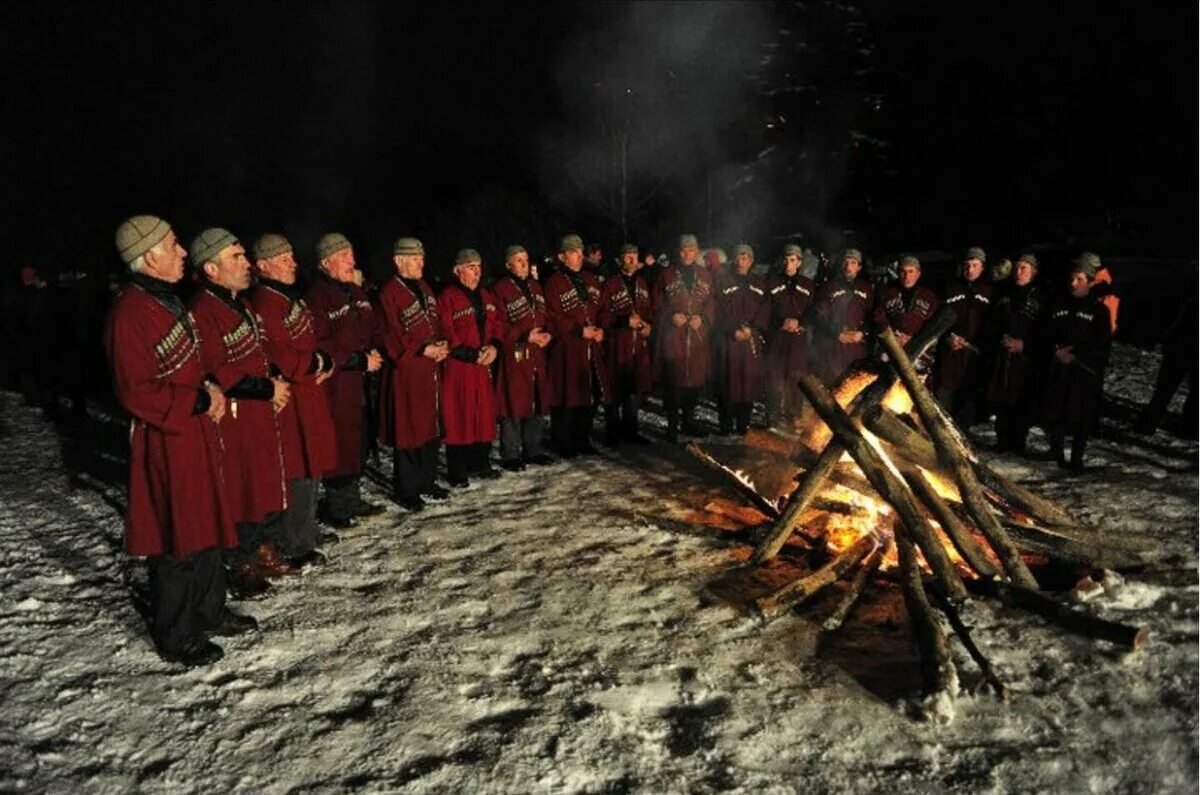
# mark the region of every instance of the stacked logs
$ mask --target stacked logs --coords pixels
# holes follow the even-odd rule
[[[878,337],[891,366],[842,409],[824,383],[809,375],[801,378],[798,385],[833,436],[807,469],[782,507],[756,493],[751,485],[731,477],[743,495],[773,520],[750,556],[749,567],[759,567],[776,557],[808,509],[830,502],[820,494],[845,453],[850,454],[868,483],[859,487],[889,504],[894,512],[891,539],[869,530],[822,566],[754,600],[752,608],[765,619],[775,618],[806,602],[841,578],[853,574],[822,628],[827,632],[840,628],[894,543],[899,562],[897,574],[922,659],[922,676],[927,712],[946,713],[937,706],[957,694],[958,680],[939,612],[944,616],[983,675],[981,681],[1005,699],[1008,693],[992,666],[973,641],[958,609],[973,593],[1034,612],[1066,629],[1136,651],[1146,640],[1147,630],[1103,620],[1076,609],[1043,592],[1021,556],[1023,551],[1073,566],[1104,566],[1105,551],[1078,540],[1082,528],[1059,507],[1000,475],[974,456],[926,388],[911,363],[953,324],[953,313],[945,309],[903,347],[889,329]],[[884,408],[881,402],[898,378],[911,397],[919,423]],[[951,474],[962,503],[953,506],[935,492],[927,472]],[[967,576],[960,573],[935,529],[934,521],[958,553]],[[716,468],[725,469],[694,443],[689,451]],[[922,575],[921,558],[931,574]]]

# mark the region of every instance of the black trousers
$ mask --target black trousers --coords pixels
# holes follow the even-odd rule
[[[674,436],[678,434],[681,415],[683,428],[685,432],[693,430],[695,426],[695,413],[699,402],[700,388],[696,387],[685,388],[676,386],[668,383],[664,390],[664,405],[668,427],[668,436]]]
[[[631,390],[622,394],[621,398],[606,405],[605,422],[605,430],[608,441],[629,440],[639,435],[639,422],[640,396],[635,392]]]
[[[225,603],[226,586],[221,551],[213,548],[178,559],[167,556],[156,556],[149,558],[149,589],[153,638],[159,649],[167,653],[179,653],[188,642],[202,637],[205,630],[214,625],[220,616]]]
[[[1090,428],[1081,426],[1073,429],[1070,460],[1078,465],[1082,463],[1087,444],[1090,437]],[[1050,444],[1050,454],[1060,460],[1064,459],[1064,448],[1067,429],[1063,424],[1052,424],[1047,428]]]
[[[1169,404],[1176,391],[1186,378],[1188,385],[1188,393],[1182,411],[1185,430],[1194,434],[1197,423],[1197,358],[1194,350],[1174,348],[1164,352],[1156,380],[1155,388],[1151,399],[1139,418],[1138,426],[1151,431],[1158,427],[1166,413]]]
[[[282,556],[286,558],[299,557],[313,550],[316,546],[317,536],[316,518],[317,484],[315,479],[301,478],[289,481],[290,504],[281,517],[277,545]]]
[[[1028,434],[1032,424],[1029,418],[1029,411],[1023,406],[997,406],[995,426],[997,441],[997,448],[1001,451],[1021,453],[1025,452]]]
[[[264,522],[237,522],[238,547],[223,550],[223,555],[226,565],[234,568],[256,559],[259,547],[266,543],[281,547],[284,530],[284,513],[280,512],[272,515]]]
[[[469,475],[483,472],[489,469],[490,465],[488,460],[491,448],[491,443],[479,443],[464,445],[446,445],[447,465],[447,477],[453,483],[460,483],[469,479]]]
[[[396,448],[393,453],[393,496],[398,500],[415,497],[431,491],[436,479],[438,462],[438,453],[441,442],[437,437],[416,448],[406,449]]]
[[[551,410],[551,436],[555,449],[560,455],[569,456],[577,454],[590,446],[590,433],[593,421],[593,410],[592,406],[572,407],[558,406]]]
[[[360,491],[360,475],[347,475],[324,479],[325,495],[322,506],[324,514],[334,520],[345,520],[354,516],[357,508],[361,502]]]
[[[500,456],[503,461],[514,461],[531,458],[542,453],[542,443],[545,432],[546,419],[541,416],[535,416],[522,419],[502,418],[500,425]]]

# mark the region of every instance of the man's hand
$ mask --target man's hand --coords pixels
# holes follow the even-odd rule
[[[1022,353],[1024,349],[1024,344],[1023,340],[1010,337],[1007,334],[1002,336],[1002,345],[1009,353]]]
[[[1056,359],[1064,364],[1070,364],[1075,358],[1073,354],[1072,346],[1066,346],[1056,349],[1055,354]]]
[[[604,332],[602,328],[592,326],[593,334],[592,338],[595,342],[599,343],[603,341],[604,337]]]
[[[640,328],[643,322],[640,316],[635,312],[630,315],[628,324],[630,328],[636,329]]]
[[[647,338],[651,335],[651,324],[647,323],[643,323],[639,329],[639,333],[642,337]]]
[[[442,339],[441,341],[433,342],[426,344],[423,350],[422,355],[436,362],[442,361],[448,354],[448,343]]]
[[[702,326],[702,317],[698,315],[691,315],[687,321],[689,328],[695,331],[700,331]]]
[[[846,330],[839,333],[838,340],[843,344],[856,344],[862,342],[864,338],[864,334],[860,331]]]
[[[751,337],[751,330],[744,326],[736,329],[733,336],[735,341],[742,342],[748,341]]]
[[[783,321],[782,328],[783,331],[791,333],[798,333],[801,329],[799,320],[795,318],[787,318]]]
[[[382,366],[382,356],[377,350],[373,349],[367,352],[367,372],[374,372],[379,370]]]
[[[688,323],[688,316],[683,313],[674,313],[672,316],[672,322],[675,327],[681,327]]]
[[[477,363],[483,366],[489,366],[495,361],[497,354],[496,348],[491,345],[485,345],[480,351],[477,358]]]
[[[553,336],[539,328],[536,328],[529,333],[529,341],[530,343],[542,348],[546,347],[550,342]]]
[[[966,347],[966,343],[965,339],[958,335],[953,333],[949,335],[948,340],[951,348],[956,351],[961,351]]]
[[[335,366],[331,365],[328,370],[320,373],[314,378],[314,383],[318,385],[322,384],[330,378],[334,374]]]
[[[901,346],[904,346],[911,339],[911,335],[903,332],[896,332],[896,337]]]
[[[290,399],[290,387],[286,381],[277,378],[272,380],[273,386],[273,394],[271,399],[271,403],[276,413],[282,411],[286,406]]]
[[[210,404],[206,413],[214,423],[219,423],[225,415],[227,406],[225,396],[222,390],[217,386],[210,382],[206,382],[205,387],[208,392],[210,399]]]

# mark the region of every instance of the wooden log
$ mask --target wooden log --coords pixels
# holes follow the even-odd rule
[[[775,556],[791,534],[801,515],[818,493],[824,481],[845,451],[835,438],[830,441],[789,497],[788,501],[771,530],[757,546],[749,561],[749,565],[761,565]],[[944,307],[903,347],[915,357],[920,356],[940,338],[955,322],[956,316],[952,308]],[[895,382],[895,373],[889,370],[882,374],[855,398],[850,411],[859,417],[879,404]]]
[[[938,602],[938,606],[946,617],[968,653],[979,667],[983,676],[982,682],[990,686],[1001,700],[1007,701],[1010,694],[1006,687],[997,675],[989,660],[974,642],[969,630],[958,611],[957,607],[947,599],[938,589],[934,588],[934,596]]]
[[[844,550],[829,562],[812,573],[788,583],[771,593],[755,600],[753,604],[755,610],[765,619],[771,619],[777,617],[791,608],[809,599],[821,590],[836,581],[848,570],[857,564],[881,544],[872,532],[860,537],[853,545]]]
[[[693,441],[685,445],[686,451],[715,471],[725,476],[726,481],[732,485],[743,496],[768,517],[774,518],[779,516],[779,509],[775,502],[758,493],[751,485],[739,479],[734,472],[712,456],[701,446]]]
[[[913,543],[904,527],[897,527],[895,533],[900,569],[900,579],[906,606],[921,656],[922,675],[926,697],[932,699],[943,693],[953,697],[958,691],[957,673],[950,652],[948,640],[929,603],[924,587]]]
[[[933,515],[965,561],[980,575],[986,577],[998,577],[1001,573],[992,562],[987,553],[974,536],[936,492],[923,472],[917,468],[909,466],[909,471],[904,471],[906,480],[918,498]]]
[[[904,351],[890,329],[885,329],[878,337],[889,353],[893,366],[908,390],[922,421],[932,437],[940,458],[954,476],[964,503],[976,525],[991,545],[1009,578],[1014,582],[1025,587],[1037,589],[1037,581],[1021,559],[1019,550],[1000,524],[983,497],[980,485],[973,469],[954,440],[954,435],[945,419],[938,410],[932,397],[921,382]]]
[[[874,450],[820,381],[811,375],[800,377],[799,385],[811,404],[833,432],[834,436],[851,455],[879,494],[883,496],[895,511],[904,527],[919,546],[934,575],[939,579],[952,599],[966,599],[966,590],[941,542],[921,515],[914,496],[902,479],[891,472],[879,454]]]
[[[1040,591],[1028,589],[997,581],[980,580],[972,583],[972,588],[982,594],[998,599],[1007,605],[1027,610],[1043,617],[1070,631],[1089,637],[1105,640],[1125,649],[1136,651],[1144,644],[1149,635],[1148,628],[1124,624],[1103,619],[1074,608]]]
[[[891,546],[890,544],[877,546],[857,569],[854,577],[850,582],[847,589],[843,592],[833,610],[823,623],[822,632],[834,632],[842,626],[859,600],[866,585],[874,576]]]

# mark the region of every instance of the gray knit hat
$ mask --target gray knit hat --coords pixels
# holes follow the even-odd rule
[[[1016,258],[1016,263],[1025,262],[1029,264],[1036,269],[1039,267],[1038,261],[1036,257],[1033,253],[1023,253]]]
[[[239,242],[238,238],[229,231],[222,228],[208,228],[199,233],[189,246],[189,256],[193,264],[198,267],[211,260],[215,261],[222,250]]]
[[[421,241],[415,238],[409,237],[400,237],[394,243],[393,254],[403,256],[424,255],[425,253],[423,245]]]
[[[899,267],[912,266],[921,269],[921,264],[918,258],[914,255],[903,255],[899,261]]]
[[[991,276],[993,280],[1000,281],[1008,278],[1012,273],[1014,265],[1008,258],[1002,258],[991,265]]]
[[[288,239],[281,235],[271,233],[260,236],[253,244],[253,254],[256,260],[266,260],[294,250]]]
[[[1090,252],[1083,252],[1073,263],[1071,273],[1084,273],[1089,279],[1093,279],[1101,264],[1099,256]]]
[[[848,259],[855,259],[861,264],[864,259],[860,250],[855,248],[849,248],[844,251],[843,260]]]
[[[526,248],[519,244],[514,244],[506,247],[504,254],[504,259],[507,264],[515,255],[522,253],[528,253]]]
[[[473,262],[477,263],[481,263],[482,259],[478,251],[472,248],[463,248],[457,252],[455,260],[455,266]]]
[[[754,251],[751,245],[744,243],[740,243],[735,247],[734,252],[735,257],[745,254],[749,255],[753,259],[754,255]]]
[[[964,261],[973,259],[977,259],[984,263],[987,261],[987,256],[985,251],[979,247],[971,247],[967,248],[963,257]]]
[[[783,247],[782,253],[782,257],[785,258],[788,256],[793,255],[797,257],[803,262],[804,256],[801,247],[795,244],[788,244]]]
[[[559,252],[563,252],[571,250],[584,250],[584,245],[582,239],[578,234],[570,233],[563,236],[560,242],[559,248]]]
[[[351,244],[343,234],[336,232],[324,234],[319,240],[316,247],[316,252],[319,260],[322,260],[343,249],[350,248]]]
[[[116,246],[120,257],[127,265],[148,251],[164,239],[171,230],[170,225],[160,218],[150,215],[136,215],[121,223],[116,232]]]
[[[698,240],[694,234],[684,234],[680,236],[678,246],[680,250],[689,248],[699,249]]]
[[[640,251],[635,244],[630,243],[626,243],[621,246],[618,253],[622,256],[629,253],[636,254]]]

